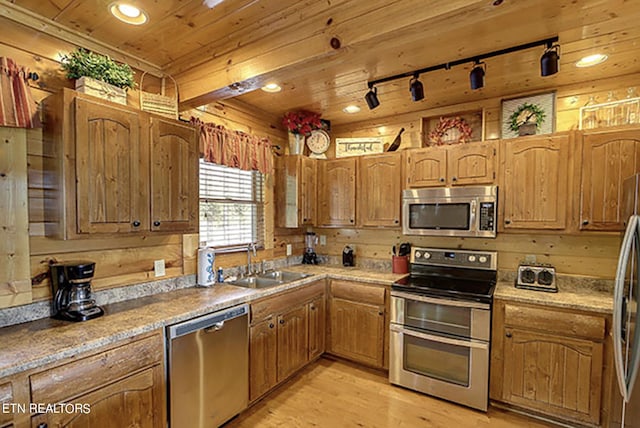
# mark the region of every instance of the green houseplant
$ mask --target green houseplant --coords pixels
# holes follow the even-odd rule
[[[80,48],[68,55],[62,55],[62,69],[67,72],[67,79],[79,79],[82,77],[89,77],[115,86],[126,90],[134,88],[135,84],[133,77],[134,73],[128,64],[120,64],[111,59],[110,57],[102,55]]]
[[[546,114],[542,108],[536,104],[527,103],[523,103],[512,113],[509,119],[509,128],[510,130],[519,134],[519,136],[532,135],[536,133],[546,118]]]

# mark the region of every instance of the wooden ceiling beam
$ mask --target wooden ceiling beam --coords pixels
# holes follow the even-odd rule
[[[491,13],[491,4],[481,0],[468,1],[454,0],[425,7],[421,0],[405,1],[372,0],[367,2],[348,2],[299,22],[285,31],[278,32],[246,46],[241,47],[226,55],[212,59],[206,63],[176,75],[181,90],[181,108],[193,107],[217,100],[235,96],[259,88],[270,74],[289,68],[302,71],[307,67],[315,68],[319,64],[332,58],[338,61],[354,46],[368,42],[387,40],[391,37],[401,42],[404,29],[419,24],[429,25],[438,19],[467,16],[472,13]],[[341,41],[339,49],[331,46],[332,38]]]

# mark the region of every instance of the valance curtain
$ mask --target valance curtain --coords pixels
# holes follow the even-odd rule
[[[29,70],[23,67],[18,66],[12,59],[4,57],[0,57],[0,126],[28,128],[41,127],[40,123],[37,106],[31,94],[30,88],[28,84],[29,74]]]
[[[244,170],[254,170],[266,174],[273,173],[273,157],[270,139],[254,136],[241,131],[229,130],[223,126],[202,122],[199,118],[191,117],[191,123],[199,127],[201,140],[203,144],[205,161],[221,165],[238,168]]]

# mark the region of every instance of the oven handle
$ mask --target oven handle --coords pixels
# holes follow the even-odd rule
[[[396,297],[403,298],[407,300],[411,300],[434,304],[451,306],[458,307],[479,309],[488,310],[490,309],[490,305],[477,302],[460,301],[447,299],[436,298],[432,298],[415,294],[406,293],[397,291],[392,291],[391,294],[392,297]]]
[[[412,330],[406,329],[401,326],[390,324],[390,330],[396,332],[426,340],[469,348],[476,348],[484,350],[488,350],[489,345],[485,342],[470,341],[464,340],[460,340],[441,336],[422,333]]]

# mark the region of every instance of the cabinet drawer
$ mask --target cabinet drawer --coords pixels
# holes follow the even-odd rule
[[[605,336],[605,319],[599,316],[584,314],[562,312],[557,310],[553,310],[505,304],[505,325],[510,326],[537,330],[560,335],[587,338],[595,340],[602,340]]]
[[[14,401],[13,397],[12,384],[11,382],[7,382],[9,383],[0,384],[0,405],[4,403],[13,403]],[[4,413],[0,411],[0,426],[4,425],[4,424],[12,421],[13,417],[12,413]]]
[[[366,285],[362,283],[338,280],[333,280],[331,283],[331,291],[332,297],[363,303],[367,303],[375,305],[383,305],[385,300],[385,286]]]
[[[124,377],[137,370],[159,363],[163,357],[163,345],[161,335],[157,334],[110,350],[38,373],[30,376],[31,400],[37,403],[53,403],[77,396],[110,383]]]
[[[283,293],[251,304],[251,325],[255,322],[260,321],[272,315],[277,314],[289,309],[294,305],[304,303],[311,300],[317,296],[325,293],[325,282],[322,280],[300,289],[296,289],[292,291]]]

